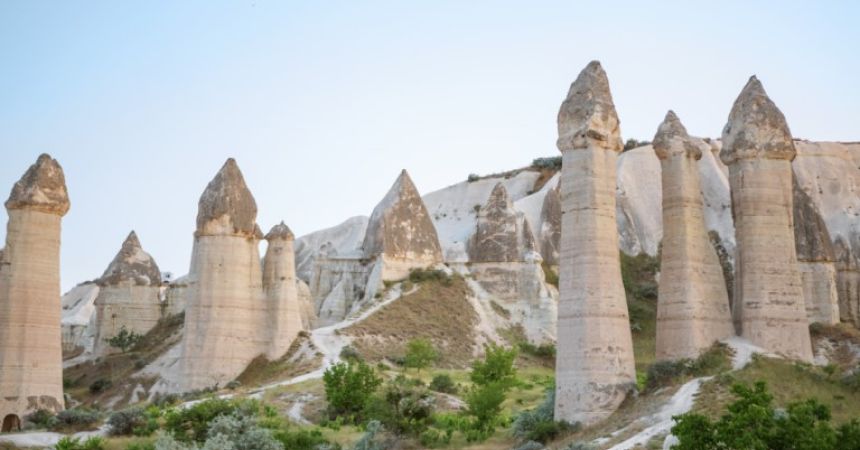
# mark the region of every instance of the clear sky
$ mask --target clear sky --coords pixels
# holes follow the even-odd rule
[[[761,2],[650,2],[434,1],[430,2],[288,1],[6,1],[0,2],[0,189],[2,197],[41,152],[51,153],[64,167],[73,208],[63,221],[62,288],[100,276],[131,228],[164,270],[183,275],[188,269],[198,197],[227,157],[235,156],[259,205],[258,220],[264,231],[282,219],[299,235],[339,223],[352,215],[369,214],[403,167],[408,169],[422,193],[464,180],[469,173],[489,173],[523,166],[538,156],[557,155],[555,116],[571,82],[590,59],[601,60],[609,76],[625,138],[650,139],[667,109],[675,109],[692,134],[718,136],[736,95],[751,74],[757,74],[787,118],[795,136],[818,140],[860,140],[860,2]]]

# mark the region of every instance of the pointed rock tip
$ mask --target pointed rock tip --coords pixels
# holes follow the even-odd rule
[[[246,184],[243,175],[234,158],[228,158],[222,167],[209,183],[198,201],[197,232],[204,235],[225,234],[254,235],[256,231],[256,224],[257,206],[254,198]]]
[[[618,152],[623,148],[620,135],[619,121],[610,90],[608,78],[600,63],[596,60],[590,62],[580,73],[571,85],[566,98],[560,108],[557,121],[559,137],[556,145],[561,151],[594,146]]]
[[[129,245],[135,247],[140,248],[141,246],[139,239],[135,231],[133,229],[127,236],[123,244],[123,246]]]
[[[273,226],[270,230],[265,236],[266,241],[271,241],[277,239],[290,240],[294,240],[294,235],[288,226],[282,220],[280,223]]]
[[[722,149],[719,156],[726,165],[740,159],[782,159],[790,161],[794,159],[796,152],[790,130],[783,114],[767,94],[761,82],[754,74],[749,79],[733,104],[728,121],[722,132]]]
[[[59,163],[46,152],[39,156],[34,164],[30,166],[24,174],[14,186],[5,205],[7,209],[30,209],[62,216],[68,212],[70,205],[63,170]]]
[[[147,285],[156,286],[161,284],[161,273],[153,257],[143,250],[136,233],[132,230],[123,242],[119,251],[101,277],[95,281],[99,286],[115,286],[120,284],[129,283],[136,285]]]

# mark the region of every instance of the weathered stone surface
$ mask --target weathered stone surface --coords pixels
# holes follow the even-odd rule
[[[185,314],[185,324],[180,358],[181,390],[192,390],[218,385],[223,386],[240,374],[255,357],[266,352],[270,341],[267,318],[269,313],[262,285],[262,270],[258,247],[256,219],[256,204],[244,181],[234,160],[230,159],[207,187],[200,200],[198,218],[188,283],[189,289]]]
[[[302,328],[305,330],[311,330],[317,327],[317,318],[316,311],[312,296],[308,285],[300,279],[297,279],[297,291],[302,321]]]
[[[136,233],[132,231],[123,243],[121,249],[100,278],[95,282],[101,288],[94,302],[96,315],[95,326],[94,355],[101,355],[119,350],[110,347],[107,340],[115,336],[123,329],[142,335],[151,330],[163,316],[165,303],[161,295],[161,273],[154,259],[142,249]]]
[[[709,239],[704,219],[704,211],[697,160],[702,157],[702,150],[709,151],[708,146],[703,141],[690,137],[675,114],[669,110],[654,139],[653,146],[662,166],[663,240],[658,295],[656,354],[658,360],[671,360],[696,357],[715,342],[734,335],[727,291],[719,259]]]
[[[840,317],[841,321],[851,323],[856,327],[860,327],[860,265],[855,253],[852,249],[850,241],[838,235],[834,243],[834,250],[836,261],[835,265],[837,273],[837,285]]]
[[[49,155],[41,155],[16,184],[6,205],[9,217],[4,251],[0,263],[0,417],[15,415],[20,419],[38,409],[45,409],[56,412],[64,408],[62,373],[62,355],[60,285],[60,244],[62,216],[68,211],[69,205],[62,169]]]
[[[796,252],[803,285],[804,302],[809,322],[834,324],[839,322],[839,309],[834,250],[830,236],[823,218],[810,197],[798,184],[797,177],[793,175],[793,220]]]
[[[558,349],[556,365],[556,419],[590,425],[606,418],[613,413],[635,386],[635,372],[630,327],[625,294],[621,279],[615,210],[616,162],[621,145],[618,119],[612,101],[605,73],[596,61],[586,67],[573,84],[558,116],[558,147],[562,151],[563,163],[561,182],[562,228],[560,259],[560,295],[558,309]]]
[[[366,258],[382,257],[389,269],[384,270],[383,280],[393,280],[405,277],[411,268],[424,267],[442,262],[442,254],[436,230],[425,205],[407,172],[403,170],[383,200],[376,206],[371,215],[362,247]]]
[[[304,328],[302,322],[302,313],[299,302],[295,264],[294,235],[282,221],[273,227],[266,235],[268,245],[263,264],[263,287],[268,305],[268,331],[270,335],[266,355],[269,360],[275,360],[284,355],[298,335]]]
[[[803,286],[798,267],[794,240],[792,209],[792,172],[791,161],[795,155],[794,145],[784,117],[768,97],[757,79],[752,77],[735,102],[724,130],[721,158],[729,167],[733,213],[737,241],[736,272],[733,307],[734,321],[742,336],[760,347],[787,357],[808,361],[812,361],[812,350],[803,295]]]
[[[243,176],[234,158],[229,158],[214,178],[207,186],[198,203],[197,228],[196,234],[200,236],[211,235],[237,235],[249,237],[261,238],[262,234],[256,223],[257,206],[252,194],[245,183]]]
[[[135,232],[131,231],[122,245],[121,249],[100,278],[95,282],[100,286],[127,284],[157,286],[161,286],[161,272],[153,257],[144,251]]]
[[[471,238],[469,251],[470,261],[475,262],[505,262],[524,261],[527,256],[535,252],[535,242],[527,220],[522,213],[515,210],[514,206],[503,185],[499,183],[494,188],[486,204],[480,209],[477,219],[476,233]]]
[[[544,199],[541,214],[540,245],[540,249],[541,255],[544,261],[551,265],[557,265],[559,262],[559,251],[561,236],[561,222],[562,214],[560,196],[560,186],[556,186],[548,191]]]
[[[19,181],[15,184],[5,205],[7,209],[27,209],[64,216],[68,211],[70,206],[63,170],[57,161],[47,154],[41,154],[35,163],[31,165]]]
[[[582,70],[577,78],[572,84],[565,100],[561,106],[557,119],[559,137],[556,144],[560,150],[579,149],[595,147],[620,152],[623,147],[620,135],[620,125],[610,91],[608,79],[599,61],[592,61]]]

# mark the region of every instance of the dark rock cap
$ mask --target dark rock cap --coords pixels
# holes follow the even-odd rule
[[[254,198],[247,186],[240,170],[234,158],[229,158],[206,188],[199,200],[197,222],[197,235],[244,235],[250,237],[256,236],[258,229],[256,225],[257,206]]]
[[[277,239],[286,240],[294,240],[294,235],[287,225],[282,221],[280,223],[272,227],[270,231],[265,235],[265,239],[269,241]]]
[[[719,157],[727,165],[739,159],[752,159],[756,158],[793,160],[797,153],[785,117],[768,96],[759,80],[752,75],[734,103],[727,123],[722,132],[722,149]]]
[[[620,124],[610,91],[608,79],[605,72],[598,61],[591,61],[581,72],[570,88],[566,98],[562,104],[557,118],[558,132],[557,148],[562,151],[571,149],[586,148],[591,145],[618,152],[623,148],[620,135]]]
[[[677,116],[673,111],[669,110],[666,115],[663,122],[660,125],[652,143],[655,152],[660,159],[665,159],[673,155],[684,154],[692,157],[697,160],[701,158],[702,154],[702,142],[689,136],[686,129]]]
[[[114,286],[122,284],[146,285],[157,286],[161,285],[161,272],[154,259],[143,250],[135,232],[131,231],[123,243],[120,250],[103,274],[96,282],[99,286]]]
[[[8,210],[19,209],[30,209],[62,216],[68,212],[70,205],[63,170],[57,161],[47,154],[41,154],[35,163],[31,165],[19,181],[15,184],[5,205]]]

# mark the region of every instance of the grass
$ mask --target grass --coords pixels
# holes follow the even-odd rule
[[[443,367],[464,367],[472,360],[475,339],[474,328],[478,321],[477,315],[467,298],[470,292],[462,276],[455,275],[444,279],[433,276],[423,277],[412,277],[417,290],[384,307],[368,318],[341,331],[355,338],[352,344],[364,359],[372,362],[396,359],[404,355],[406,343],[414,338],[424,338],[433,342],[441,357],[437,364]]]
[[[254,386],[289,378],[309,372],[319,367],[322,356],[316,353],[313,358],[302,358],[297,361],[291,361],[296,354],[305,345],[310,341],[307,333],[302,333],[293,343],[285,355],[276,361],[269,361],[262,355],[254,359],[237,379],[243,386]]]
[[[659,269],[660,256],[650,256],[644,253],[636,256],[630,256],[620,252],[620,258],[622,278],[626,293],[632,333],[637,374],[643,375],[655,360],[656,346],[657,283],[655,277]]]
[[[831,408],[834,423],[843,423],[851,419],[860,417],[860,393],[851,389],[840,382],[838,375],[828,375],[823,368],[785,360],[759,356],[755,356],[750,364],[741,370],[721,375],[703,384],[693,410],[717,419],[733,398],[730,393],[731,386],[736,383],[750,385],[759,380],[766,382],[777,406],[783,407],[791,402],[813,397]]]

